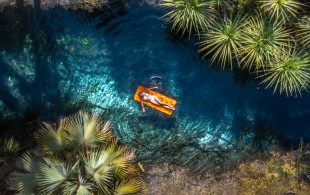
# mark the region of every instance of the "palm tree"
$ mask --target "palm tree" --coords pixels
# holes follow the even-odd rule
[[[282,21],[269,21],[261,14],[257,14],[257,16],[251,18],[243,29],[242,42],[241,40],[242,47],[237,57],[244,66],[251,70],[254,66],[256,70],[263,68],[267,64],[269,64],[271,59],[278,54],[285,48],[289,46],[290,36],[290,31],[284,28]]]
[[[303,51],[299,51],[295,48],[290,48],[287,52],[283,52],[264,70],[262,75],[258,76],[258,78],[264,78],[262,82],[267,84],[266,88],[273,87],[275,93],[278,89],[280,93],[285,92],[287,96],[292,95],[296,95],[301,94],[301,90],[305,90],[309,87],[310,71],[310,59],[309,54]]]
[[[98,115],[90,115],[84,112],[79,112],[77,114],[61,119],[58,128],[44,122],[43,127],[37,135],[38,145],[38,150],[33,152],[28,152],[24,154],[18,164],[19,170],[9,175],[8,184],[15,189],[21,194],[29,194],[33,193],[46,194],[130,194],[143,194],[145,191],[145,186],[137,170],[132,165],[134,157],[133,151],[119,145],[117,140],[111,133],[111,123],[102,121]],[[53,146],[57,149],[52,148]]]
[[[286,21],[290,21],[293,19],[291,18],[296,18],[298,14],[300,9],[305,5],[301,3],[296,0],[259,0],[260,5],[261,3],[261,8],[267,12],[271,17],[271,18],[278,19]]]
[[[233,19],[223,19],[210,27],[210,29],[205,32],[202,37],[202,41],[199,43],[201,47],[200,52],[205,52],[204,57],[209,54],[213,54],[211,59],[212,63],[216,60],[220,63],[222,68],[226,68],[225,67],[228,63],[232,69],[232,64],[233,54],[237,54],[241,46],[241,42],[242,30],[245,18],[238,15]]]
[[[214,1],[196,0],[163,0],[161,7],[173,9],[163,16],[167,22],[172,22],[172,29],[178,31],[176,32],[182,31],[182,37],[186,31],[190,36],[193,30],[199,34],[203,30],[207,28],[214,23],[216,16],[216,11],[210,7],[214,5]]]

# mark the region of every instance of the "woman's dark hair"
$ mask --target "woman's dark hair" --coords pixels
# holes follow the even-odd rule
[[[138,94],[141,98],[142,96],[142,92],[139,92]]]

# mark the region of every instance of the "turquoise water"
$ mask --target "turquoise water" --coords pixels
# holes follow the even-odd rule
[[[30,108],[34,110],[47,121],[55,120],[54,115],[61,116],[62,102],[69,101],[86,100],[95,106],[90,110],[102,113],[113,122],[115,131],[123,143],[136,148],[137,158],[143,162],[156,161],[175,161],[192,165],[200,170],[218,166],[239,158],[257,148],[262,150],[269,149],[272,145],[279,144],[290,147],[299,142],[301,136],[306,142],[310,140],[310,129],[308,123],[310,116],[309,94],[304,92],[302,97],[288,97],[273,94],[272,90],[266,90],[255,81],[239,76],[238,71],[221,70],[209,66],[208,60],[203,61],[197,52],[196,39],[182,39],[170,32],[169,27],[160,17],[167,11],[147,4],[119,3],[109,13],[95,12],[91,14],[57,8],[47,11],[29,9],[21,11],[6,10],[1,15],[1,26],[0,73],[1,85],[0,105],[3,114],[8,116],[21,115]],[[159,85],[159,91],[178,100],[177,108],[174,114],[170,117],[148,108],[146,113],[141,112],[140,104],[133,100],[133,94],[139,85],[150,87]],[[58,106],[59,113],[53,113]],[[207,161],[208,165],[200,166]],[[13,12],[14,16],[9,15]]]

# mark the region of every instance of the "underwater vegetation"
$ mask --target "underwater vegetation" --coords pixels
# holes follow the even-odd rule
[[[42,128],[36,135],[36,138],[38,146],[34,149],[30,149],[23,154],[17,162],[17,167],[16,171],[10,174],[7,183],[20,194],[30,194],[34,193],[45,194],[123,194],[141,194],[145,192],[145,187],[139,172],[132,164],[135,156],[134,151],[122,146],[118,142],[118,138],[111,134],[111,122],[102,120],[98,115],[90,115],[85,112],[81,111],[70,116],[62,118],[57,126],[55,124],[43,123]]]
[[[204,58],[210,58],[212,63],[215,63],[224,68],[228,66],[232,69],[237,68],[246,69],[253,74],[257,75],[258,80],[264,79],[260,84],[266,84],[266,88],[272,87],[275,92],[284,93],[288,96],[300,96],[302,91],[307,91],[309,87],[310,76],[309,45],[310,24],[307,10],[310,7],[301,1],[293,0],[285,0],[281,1],[273,0],[263,1],[265,0],[255,1],[248,0],[244,1],[238,1],[226,0],[220,1],[198,0],[163,0],[162,7],[171,10],[163,17],[172,24],[172,30],[177,32],[182,30],[182,36],[187,32],[189,36],[194,33],[198,34],[200,50]],[[205,6],[204,12],[199,8]],[[209,12],[213,14],[205,14]]]

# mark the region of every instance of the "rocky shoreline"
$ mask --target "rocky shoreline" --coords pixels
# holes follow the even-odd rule
[[[172,195],[176,194],[181,195],[190,195],[217,194],[228,195],[238,194],[238,187],[237,180],[235,176],[236,172],[234,171],[216,176],[209,174],[193,174],[188,168],[181,165],[163,163],[165,164],[161,164],[146,167],[146,172],[145,179],[147,183],[148,189],[148,194],[153,195]]]
[[[164,163],[145,166],[145,180],[147,184],[149,195],[199,195],[218,194],[222,195],[259,194],[290,194],[307,195],[310,190],[309,181],[298,179],[301,170],[296,170],[296,161],[297,151],[287,153],[275,152],[255,158],[239,162],[228,170],[216,173],[194,173],[188,168],[182,165]]]

